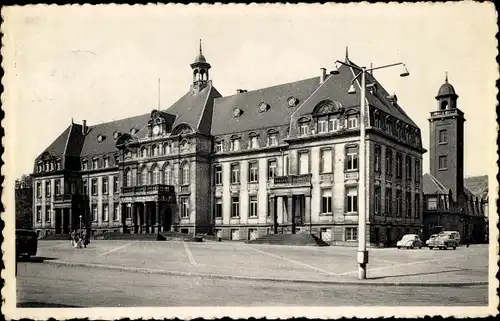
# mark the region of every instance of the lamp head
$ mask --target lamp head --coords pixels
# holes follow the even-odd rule
[[[336,61],[331,71],[329,72],[334,75],[338,75],[339,73],[339,63],[337,62]]]
[[[348,94],[355,94],[356,92],[356,90],[353,84],[351,84],[348,91]]]
[[[410,75],[408,70],[404,64],[402,66],[402,71],[400,75],[400,77],[406,77]]]

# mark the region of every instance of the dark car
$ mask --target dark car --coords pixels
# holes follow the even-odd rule
[[[33,256],[37,254],[38,238],[36,232],[32,230],[16,229],[16,258],[22,257],[23,259],[27,259],[31,256]]]

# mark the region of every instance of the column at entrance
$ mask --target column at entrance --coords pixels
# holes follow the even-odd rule
[[[284,213],[283,209],[284,209],[283,197],[281,196],[277,196],[276,198],[275,196],[276,202],[276,207],[277,227],[278,231],[275,233],[283,233],[283,229],[279,230],[279,225],[282,225],[284,222]]]
[[[143,215],[144,215],[143,211],[140,206],[140,202],[138,205],[137,203],[136,213],[137,211],[137,219],[138,229],[138,233],[143,233],[144,227],[144,220]]]
[[[292,226],[291,229],[292,234],[295,234],[295,216],[293,206],[293,196],[291,195],[290,194],[287,198],[287,223],[291,223]]]
[[[311,232],[312,228],[311,206],[311,196],[306,195],[305,198],[305,216],[306,230],[310,232]]]
[[[143,202],[142,210],[143,214],[144,223],[144,231],[145,233],[149,233],[149,225],[148,216],[147,203],[145,202]]]
[[[61,234],[66,234],[66,226],[65,213],[65,209],[63,208],[58,210],[60,214],[61,218]]]
[[[133,223],[133,233],[137,234],[138,232],[137,216],[136,209],[136,203],[132,203],[131,206],[132,215]]]
[[[74,230],[75,229],[74,226],[74,221],[72,207],[71,207],[68,209],[69,215],[68,214],[69,220],[69,226],[70,232]]]
[[[120,221],[121,219],[121,227],[122,233],[126,233],[127,232],[126,223],[126,214],[127,208],[126,203],[122,203],[121,206]]]
[[[157,200],[155,203],[155,220],[156,230],[154,232],[158,233],[160,232],[159,215],[159,203]]]
[[[269,214],[268,216],[272,218],[273,229],[273,233],[276,234],[277,234],[278,230],[278,225],[276,209],[276,198],[273,194],[273,196],[269,196]]]

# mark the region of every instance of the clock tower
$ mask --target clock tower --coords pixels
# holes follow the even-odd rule
[[[451,189],[454,200],[461,204],[463,197],[464,175],[463,171],[464,161],[464,113],[457,106],[457,101],[458,97],[453,86],[448,81],[448,76],[446,75],[445,82],[440,88],[436,97],[437,103],[437,110],[431,112],[429,120],[430,128],[430,173],[447,188]]]
[[[199,53],[194,62],[190,65],[192,69],[193,73],[193,83],[191,87],[192,91],[196,93],[204,89],[207,85],[209,81],[209,70],[211,66],[206,60],[202,52],[201,38],[200,40],[199,49]]]

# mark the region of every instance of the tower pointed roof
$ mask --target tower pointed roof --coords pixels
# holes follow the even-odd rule
[[[194,63],[205,63],[207,62],[205,57],[204,56],[202,52],[202,45],[201,40],[200,38],[199,49],[199,53],[197,57],[195,59]]]
[[[455,91],[454,87],[448,82],[448,74],[446,71],[445,82],[439,89],[438,94],[436,97],[436,99],[438,99],[442,97],[451,96],[457,98],[458,96]]]

